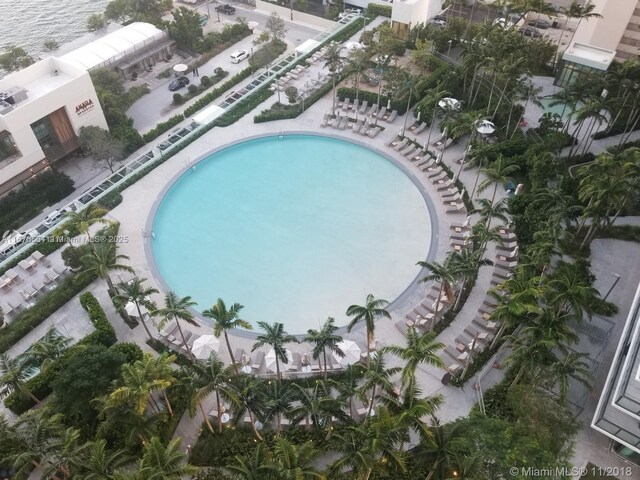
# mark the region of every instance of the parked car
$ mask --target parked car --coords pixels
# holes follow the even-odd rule
[[[445,19],[433,19],[432,23],[437,26],[440,27],[446,27],[447,24]]]
[[[186,86],[190,83],[189,79],[185,76],[181,76],[176,79],[170,83],[168,87],[170,91],[175,91]]]
[[[493,25],[498,25],[503,28],[506,29],[514,26],[513,22],[503,17],[499,18],[498,18],[493,21]]]
[[[50,227],[54,225],[58,222],[65,212],[64,212],[57,210],[53,210],[51,213],[46,216],[43,222],[43,223],[46,227]]]
[[[237,51],[236,51],[230,55],[231,62],[236,64],[245,59],[249,58],[249,52],[246,50],[239,50]]]
[[[522,35],[533,38],[538,38],[542,36],[541,32],[535,28],[531,27],[523,27],[518,30]]]
[[[236,8],[228,4],[224,4],[220,5],[216,5],[215,10],[219,12],[224,14],[231,15],[235,13],[236,12]]]
[[[551,23],[545,20],[534,20],[534,21],[527,22],[529,26],[534,27],[540,29],[546,29],[551,27]]]

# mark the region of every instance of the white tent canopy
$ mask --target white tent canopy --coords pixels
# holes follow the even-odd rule
[[[271,348],[265,357],[265,366],[269,371],[276,372],[276,357],[275,350]],[[282,362],[279,363],[279,367],[281,372],[287,371],[291,365],[293,360],[292,352],[288,349],[286,349],[286,353],[288,361],[286,364]]]
[[[191,348],[193,355],[198,359],[205,360],[209,358],[213,352],[217,352],[220,346],[220,342],[218,338],[213,335],[202,335],[195,340]]]
[[[353,364],[359,361],[361,356],[362,351],[358,345],[354,342],[350,340],[343,340],[336,345],[342,350],[346,357],[340,357],[334,354],[334,358],[342,365],[345,366]]]

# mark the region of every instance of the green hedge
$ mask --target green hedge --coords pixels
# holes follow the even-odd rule
[[[104,311],[95,297],[90,292],[86,292],[80,296],[80,303],[89,315],[89,319],[96,330],[86,336],[75,345],[69,348],[64,354],[45,370],[27,382],[25,387],[41,400],[51,393],[51,385],[58,372],[62,371],[76,353],[91,345],[98,345],[109,347],[115,344],[116,340],[115,330],[109,322]],[[14,392],[5,399],[4,405],[14,413],[20,414],[33,407],[34,403],[31,398],[18,392]],[[130,347],[126,349],[130,354],[135,356]]]
[[[278,120],[295,118],[302,113],[302,106],[298,104],[286,105],[277,102],[268,109],[264,110],[254,117],[254,123],[261,123]]]
[[[223,127],[228,126],[234,123],[248,113],[255,109],[260,104],[273,95],[266,85],[260,88],[260,90],[255,92],[249,99],[243,101],[236,107],[226,112],[213,122],[213,125]]]
[[[171,117],[167,120],[163,122],[158,123],[154,128],[143,135],[143,139],[147,144],[176,125],[183,121],[185,118],[184,114],[180,113]]]
[[[46,206],[54,204],[74,192],[73,183],[68,176],[61,172],[53,170],[47,172],[43,172],[27,183],[19,190],[11,192],[0,199],[0,236],[8,230],[16,229],[39,214]]]
[[[392,7],[390,6],[374,4],[375,3],[369,3],[367,6],[366,11],[368,15],[373,17],[380,16],[391,18],[392,11]]]

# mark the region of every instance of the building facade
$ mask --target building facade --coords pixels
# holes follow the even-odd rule
[[[55,162],[65,157],[78,148],[78,135],[81,127],[92,125],[107,129],[107,124],[90,77],[86,70],[54,57],[49,57],[0,80],[0,196],[19,187],[35,175],[50,168]]]
[[[600,14],[601,18],[583,19],[578,26],[573,41],[580,44],[584,44],[616,52],[615,60],[622,62],[627,59],[638,56],[640,52],[640,0],[591,0],[595,6],[594,13]]]
[[[612,439],[612,451],[626,460],[640,465],[640,285],[637,291],[622,334],[605,384],[601,394],[591,426],[598,431]]]

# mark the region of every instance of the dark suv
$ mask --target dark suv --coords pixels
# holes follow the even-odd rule
[[[215,10],[222,13],[229,15],[231,15],[235,13],[236,12],[236,8],[228,4],[223,4],[215,7]]]

